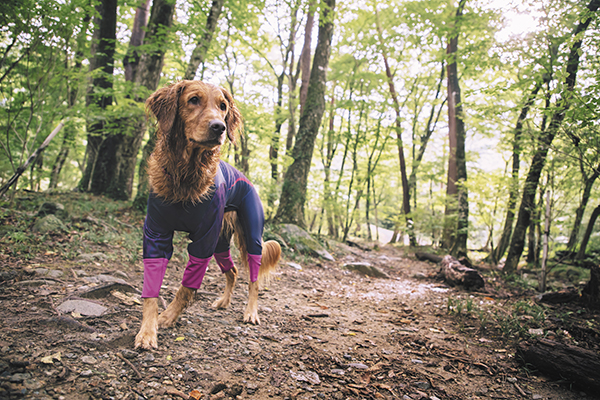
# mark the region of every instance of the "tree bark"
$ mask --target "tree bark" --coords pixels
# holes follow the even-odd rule
[[[310,62],[311,58],[310,50],[314,20],[315,8],[315,0],[310,0],[308,6],[307,20],[306,22],[304,36],[304,41],[301,56],[300,55],[301,74],[302,80],[300,92],[300,113],[302,115],[308,92],[309,83],[311,72]],[[291,148],[291,143],[288,139],[289,148]]]
[[[560,343],[546,339],[540,339],[532,343],[526,342],[519,344],[517,352],[524,363],[533,365],[542,372],[558,379],[571,381],[582,388],[595,390],[597,392],[600,388],[600,360],[597,353],[580,347]]]
[[[523,126],[529,111],[532,106],[543,83],[549,81],[549,76],[545,74],[543,79],[536,81],[534,87],[528,97],[518,117],[514,131],[513,142],[512,169],[511,180],[511,184],[509,188],[509,197],[506,216],[502,233],[498,244],[495,249],[491,254],[490,261],[495,264],[503,257],[510,242],[514,220],[519,188],[519,177],[521,146],[521,138],[523,130]]]
[[[306,198],[307,181],[313,154],[315,141],[321,122],[325,107],[326,72],[328,67],[333,33],[333,14],[335,6],[335,0],[324,0],[322,4],[322,12],[319,25],[318,42],[315,52],[307,98],[304,111],[301,116],[296,142],[292,152],[293,162],[286,172],[282,189],[279,206],[275,219],[278,223],[292,223],[305,227],[304,210]]]
[[[90,72],[95,71],[86,99],[86,106],[94,105],[101,112],[113,103],[112,91],[113,83],[114,58],[116,42],[117,0],[101,0],[96,7],[98,15],[94,20],[96,27],[94,33],[94,40],[92,44],[92,51],[93,57],[90,63]],[[106,133],[106,122],[101,120],[97,122],[90,122],[87,127],[88,133],[86,152],[86,166],[79,184],[80,190],[89,191],[97,157],[100,146]]]
[[[130,40],[126,55],[124,58],[123,63],[125,75],[125,80],[128,82],[134,82],[141,54],[137,48],[142,45],[144,40],[150,7],[151,0],[145,0],[138,5],[134,19],[133,27],[132,27]]]
[[[583,19],[576,27],[572,36],[576,39],[571,46],[569,56],[567,60],[566,74],[563,91],[558,100],[547,130],[542,133],[538,147],[534,154],[529,172],[526,179],[517,221],[511,242],[506,262],[503,271],[507,274],[515,272],[523,250],[525,231],[530,222],[531,212],[534,206],[534,199],[538,184],[550,146],[571,104],[571,94],[574,89],[579,65],[583,34],[587,29],[591,21],[588,12],[596,12],[600,6],[600,0],[592,0],[585,9]]]
[[[203,35],[198,35],[198,40],[192,54],[185,74],[183,79],[190,80],[195,79],[197,71],[200,65],[204,63],[208,50],[212,41],[212,38],[216,29],[218,21],[223,9],[224,0],[213,0],[204,31]]]
[[[446,210],[445,214],[448,219],[445,224],[444,243],[445,247],[449,248],[452,255],[466,254],[468,231],[468,192],[465,185],[467,178],[465,151],[465,144],[466,134],[464,125],[461,95],[456,62],[458,46],[459,20],[462,14],[467,0],[460,0],[456,13],[452,35],[448,40],[447,53],[449,60],[447,67],[449,144],[449,154]]]
[[[138,113],[134,116],[121,119],[113,122],[119,127],[119,131],[112,134],[102,142],[93,175],[91,189],[94,194],[105,194],[115,199],[126,200],[130,198],[133,190],[133,179],[139,151],[146,128],[146,118],[140,107],[131,110]],[[154,0],[144,42],[151,49],[142,54],[135,77],[134,99],[138,102],[144,102],[147,92],[153,92],[158,86],[163,65],[164,55],[169,43],[168,37],[173,18],[175,5],[173,1],[167,0]]]

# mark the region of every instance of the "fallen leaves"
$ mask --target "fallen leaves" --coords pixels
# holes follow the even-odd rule
[[[57,353],[41,358],[40,361],[41,362],[45,364],[53,364],[53,360],[61,361],[61,352],[57,352]]]
[[[112,290],[110,294],[120,300],[123,304],[128,305],[135,305],[133,304],[142,305],[141,301],[137,298],[131,293],[127,294],[116,290]]]

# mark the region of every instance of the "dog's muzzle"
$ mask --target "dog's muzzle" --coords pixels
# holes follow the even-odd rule
[[[218,120],[213,120],[209,122],[209,130],[211,138],[217,139],[220,141],[224,139],[224,135],[223,135],[226,129],[225,125],[222,121]]]
[[[218,120],[211,120],[208,125],[208,131],[207,140],[199,141],[192,138],[187,138],[190,142],[200,146],[213,147],[219,146],[223,144],[225,140],[225,136],[226,126],[222,121]]]

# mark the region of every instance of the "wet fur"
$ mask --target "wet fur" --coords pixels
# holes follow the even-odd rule
[[[227,137],[234,144],[241,125],[241,115],[234,102],[231,94],[224,89],[197,81],[182,81],[158,90],[147,100],[146,105],[149,111],[156,116],[158,123],[156,147],[148,163],[148,173],[152,190],[160,196],[171,202],[199,202],[210,195],[209,190],[213,183],[219,164],[222,141],[215,146],[208,134],[210,121],[219,120],[225,123]],[[145,298],[143,305],[143,318],[141,328],[135,339],[135,347],[146,349],[157,348],[157,328],[170,327],[188,305],[192,303],[195,296],[195,290],[181,286],[168,308],[159,315],[157,298]],[[249,299],[243,318],[246,323],[259,324],[258,309],[258,296],[259,282],[263,282],[276,268],[282,250],[277,242],[268,241],[263,244],[261,267],[258,282],[249,282]],[[225,213],[221,235],[230,240],[232,235],[240,252],[240,258],[244,268],[248,269],[247,252],[243,229],[235,211]],[[214,308],[227,308],[230,304],[233,291],[239,271],[235,267],[224,274],[226,279],[226,286],[222,297],[213,303]],[[200,108],[190,102],[194,95],[208,102]],[[223,103],[227,103],[226,112],[221,109]]]

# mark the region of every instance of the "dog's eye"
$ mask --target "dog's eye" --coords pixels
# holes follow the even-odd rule
[[[195,96],[189,99],[189,103],[196,105],[197,105],[201,102],[200,101],[199,97]]]
[[[226,111],[227,110],[227,106],[223,101],[220,105],[220,109],[223,111]]]

